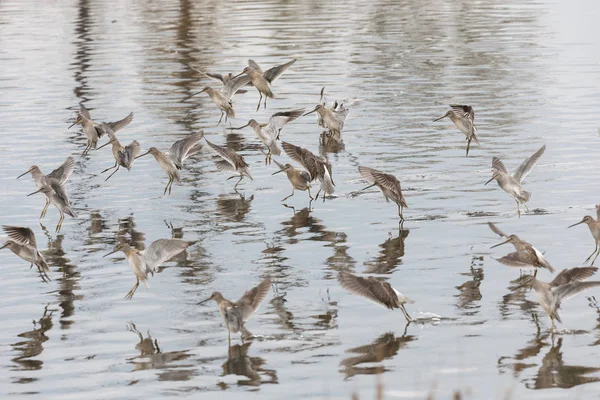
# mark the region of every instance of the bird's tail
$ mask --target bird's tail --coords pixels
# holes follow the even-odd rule
[[[335,191],[335,187],[331,176],[327,168],[325,168],[324,176],[322,180],[321,181],[321,185],[320,190],[322,190],[326,195],[330,195],[334,193]]]
[[[531,197],[531,192],[530,192],[523,190],[521,194],[522,200],[523,200],[522,203],[528,203]]]
[[[281,155],[281,151],[275,140],[268,145],[268,147],[272,155],[278,156]]]
[[[478,139],[477,133],[477,129],[474,125],[471,137],[472,140],[479,145],[480,143]]]
[[[69,206],[64,211],[66,214],[74,218],[76,218],[76,214],[73,209]]]
[[[240,330],[242,335],[242,336],[244,339],[251,338],[253,335],[243,324]]]
[[[37,259],[35,262],[36,265],[40,271],[46,272],[50,272],[50,269],[47,263],[44,259],[44,258],[39,255],[38,255]]]

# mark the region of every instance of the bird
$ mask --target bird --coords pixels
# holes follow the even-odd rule
[[[596,205],[597,219],[598,220],[594,220],[591,216],[586,216],[579,222],[575,224],[569,226],[569,228],[576,226],[583,223],[586,223],[596,243],[596,248],[594,252],[584,261],[584,265],[586,263],[595,255],[594,259],[592,261],[591,265],[593,265],[596,259],[600,253],[600,204]]]
[[[510,175],[502,162],[497,157],[493,157],[492,162],[492,178],[485,183],[486,185],[495,179],[500,187],[516,201],[518,208],[518,215],[521,216],[520,207],[522,203],[528,212],[529,210],[526,204],[531,199],[531,193],[524,190],[521,184],[524,179],[531,171],[546,149],[546,145],[544,145],[530,157],[524,160],[522,164]]]
[[[447,117],[449,117],[458,129],[466,136],[466,140],[468,141],[466,151],[466,156],[468,156],[470,146],[472,139],[479,145],[480,143],[477,134],[477,129],[474,123],[475,116],[473,108],[468,105],[450,105],[451,109],[443,116],[434,120],[433,123]]]
[[[562,301],[566,300],[576,295],[582,291],[593,287],[600,286],[600,281],[584,281],[596,273],[598,269],[597,267],[575,267],[562,270],[550,283],[539,281],[534,276],[530,276],[524,283],[530,285],[535,289],[539,304],[549,314],[552,324],[552,329],[555,330],[555,320],[562,323],[558,313]]]
[[[282,142],[282,146],[287,155],[295,161],[301,164],[311,176],[311,182],[317,179],[321,182],[321,186],[315,197],[316,200],[322,190],[324,193],[323,198],[324,200],[326,195],[332,195],[335,191],[335,185],[332,176],[332,166],[326,158],[319,156],[317,156],[308,150],[287,142]]]
[[[307,190],[310,199],[313,200],[313,198],[310,193],[310,189],[311,175],[307,171],[294,168],[291,164],[288,163],[284,165],[274,160],[280,170],[271,174],[274,175],[283,172],[285,172],[289,180],[292,185],[292,193],[280,201],[284,201],[294,195],[294,190],[297,189],[303,191]]]
[[[370,182],[372,184],[361,190],[365,190],[376,185],[381,190],[388,203],[390,199],[397,204],[401,224],[404,220],[403,213],[403,208],[408,207],[402,193],[400,182],[394,175],[385,173],[375,169],[363,166],[358,166],[359,172],[363,178]]]
[[[247,125],[236,128],[231,128],[234,130],[239,130],[249,126],[253,128],[260,141],[269,149],[266,155],[265,164],[270,164],[272,154],[278,156],[282,153],[277,144],[277,140],[279,140],[281,130],[285,125],[301,116],[304,111],[302,108],[297,110],[294,110],[276,113],[271,116],[268,123],[258,123],[255,119],[250,119]]]
[[[191,97],[201,93],[206,92],[221,111],[221,116],[218,122],[217,127],[221,122],[225,115],[225,122],[227,122],[229,117],[235,118],[235,111],[233,105],[232,98],[240,89],[242,87],[246,85],[251,81],[249,76],[242,75],[230,79],[221,90],[216,90],[208,86],[204,87],[201,91],[193,94],[189,97]]]
[[[394,309],[399,308],[403,313],[405,318],[408,323],[414,321],[407,312],[404,305],[407,303],[412,305],[415,301],[401,294],[388,283],[380,281],[373,277],[361,277],[345,272],[340,272],[338,276],[338,281],[343,288],[354,294],[365,298],[370,301],[374,302],[389,309]]]
[[[234,191],[245,176],[253,180],[253,179],[249,171],[249,166],[241,155],[239,155],[232,149],[214,144],[205,138],[206,142],[209,146],[221,159],[215,163],[219,171],[237,173],[237,175],[228,178],[227,180],[231,179],[239,175],[240,178],[234,187]]]
[[[362,100],[358,99],[345,99],[340,102],[335,101],[331,106],[327,106],[327,102],[324,96],[324,91],[325,87],[323,87],[321,91],[321,96],[319,104],[315,108],[315,109],[302,115],[308,115],[317,112],[318,116],[317,123],[329,131],[328,138],[337,142],[341,142],[341,135],[343,128],[351,107],[357,104]]]
[[[490,247],[494,248],[507,243],[512,243],[517,251],[509,254],[497,260],[503,264],[511,267],[515,267],[523,269],[531,268],[535,269],[534,276],[536,276],[539,268],[547,269],[550,272],[554,274],[555,270],[550,264],[543,254],[534,247],[531,244],[520,239],[514,234],[509,236],[503,232],[492,223],[488,221],[488,224],[491,230],[498,235],[507,239],[508,240]]]
[[[163,153],[155,147],[150,147],[147,152],[135,158],[139,158],[148,154],[152,154],[160,166],[169,176],[169,181],[166,186],[163,195],[167,193],[167,189],[170,196],[173,182],[180,183],[180,177],[178,171],[182,169],[184,161],[201,150],[202,146],[199,142],[205,134],[202,130],[201,132],[190,134],[185,138],[177,141],[171,146],[167,152]]]
[[[3,226],[4,232],[8,235],[8,239],[0,249],[7,248],[11,250],[15,254],[24,260],[30,263],[32,268],[35,263],[37,267],[41,277],[44,282],[48,282],[50,279],[46,273],[51,271],[43,255],[38,251],[35,236],[32,230],[26,227],[8,226]]]
[[[60,218],[56,227],[56,232],[60,231],[65,214],[66,214],[76,219],[76,215],[71,205],[65,186],[59,180],[51,179],[47,185],[34,192],[27,195],[30,196],[39,192],[43,192],[47,197],[47,198],[58,210],[60,214]]]
[[[223,318],[228,331],[228,335],[229,345],[231,345],[231,333],[236,333],[241,332],[242,336],[242,340],[253,336],[251,332],[246,329],[245,324],[249,319],[257,310],[266,297],[271,284],[271,280],[267,278],[253,288],[245,292],[241,298],[235,302],[225,299],[221,293],[217,291],[213,292],[211,296],[196,304],[201,305],[211,300],[215,301]]]
[[[82,155],[83,156],[87,155],[90,149],[96,149],[97,143],[98,141],[106,132],[108,130],[114,133],[130,124],[133,119],[133,112],[121,120],[113,122],[103,122],[97,123],[92,120],[89,112],[83,104],[80,105],[80,110],[75,121],[68,129],[77,124],[81,124],[84,132],[87,138],[87,145]]]
[[[263,72],[259,65],[253,60],[249,60],[249,66],[247,67],[239,74],[232,79],[240,76],[247,75],[253,85],[258,91],[260,96],[256,111],[259,110],[263,95],[265,96],[264,105],[265,110],[267,98],[276,98],[271,90],[271,83],[280,76],[297,61],[294,59],[282,65],[273,67]]]
[[[222,83],[224,88],[234,77],[232,73],[224,74],[215,73],[211,73],[200,70],[196,68],[191,65],[189,65],[190,68],[199,73],[205,77]],[[242,89],[238,89],[236,94],[242,94],[248,91]],[[249,82],[248,85],[252,85]]]
[[[135,140],[128,145],[124,147],[121,144],[114,133],[108,131],[109,141],[97,149],[98,150],[110,144],[112,145],[112,151],[115,162],[114,166],[107,168],[100,173],[104,173],[112,169],[117,168],[104,180],[106,181],[110,179],[119,169],[121,166],[125,168],[129,171],[134,161],[140,152],[140,144]]]
[[[151,243],[149,247],[143,251],[138,250],[130,246],[126,243],[119,244],[110,252],[104,255],[103,258],[119,251],[124,253],[133,272],[136,277],[136,283],[124,298],[131,300],[139,285],[140,281],[144,283],[147,288],[149,287],[147,283],[148,273],[153,275],[157,267],[183,251],[195,242],[178,239],[160,239]]]
[[[73,172],[75,163],[73,157],[69,157],[60,166],[47,175],[43,174],[37,165],[33,165],[25,172],[17,177],[18,179],[30,172],[34,181],[34,182],[38,189],[48,186],[52,180],[57,180],[60,184],[64,184],[69,179]],[[48,198],[46,198],[45,206],[40,216],[40,219],[44,217],[49,206],[50,202]]]

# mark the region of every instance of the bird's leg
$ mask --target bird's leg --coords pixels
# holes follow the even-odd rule
[[[174,178],[171,178],[170,181],[169,185],[169,189],[168,193],[169,195],[171,194],[172,186],[174,182]]]
[[[551,318],[552,327],[552,331],[554,331],[556,329],[554,321],[554,319],[551,315],[550,319]]]
[[[288,196],[284,198],[281,200],[282,202],[289,198],[290,196],[291,198],[294,194],[294,187],[292,190],[292,193]]]
[[[132,299],[133,296],[139,285],[139,278],[136,277],[137,280],[135,285],[132,288],[127,294],[124,298],[129,300]]]
[[[536,268],[533,277],[534,275],[534,279],[537,275],[538,269]]]
[[[234,189],[234,191],[242,180],[243,179],[243,175],[240,175],[240,178],[236,184],[235,184]]]
[[[399,212],[399,216],[401,221],[404,221],[403,214],[403,206],[399,204],[398,206]]]
[[[50,204],[50,202],[48,198],[46,198],[46,203],[44,208],[40,216],[40,219],[44,218],[46,214],[48,208]]]
[[[261,104],[262,98],[262,94],[263,93],[259,92],[260,97],[259,100],[256,111],[260,111],[259,110]]]
[[[521,215],[520,208],[520,204],[517,200],[516,202],[518,207],[518,213],[519,219]]]
[[[313,200],[313,198],[310,193],[310,187],[308,187],[307,190],[308,190],[308,194],[310,199]]]
[[[221,109],[221,116],[218,122],[217,126],[221,123],[223,116],[224,113]]]
[[[169,177],[169,180],[164,190],[163,195],[165,195],[168,189],[171,182],[171,177]]]
[[[600,253],[600,248],[597,253],[596,251],[596,255],[592,261],[591,265],[593,266],[596,259]]]
[[[523,203],[523,205],[525,208],[528,213],[529,211],[529,210],[526,203]]]
[[[102,171],[101,173],[104,173],[112,169],[117,168],[118,164],[116,160],[114,166],[108,168]]]
[[[407,322],[412,322],[413,320],[409,315],[406,310],[403,304],[402,305],[401,303],[400,308],[403,313],[405,318],[406,318]]]
[[[231,333],[228,328],[228,344],[230,348],[231,346]]]
[[[471,138],[467,138],[468,141],[466,151],[466,156],[468,156],[470,145],[472,139]]]
[[[60,212],[60,216],[59,221],[56,228],[56,230],[57,234],[60,230],[62,226],[62,223],[64,219],[64,214],[61,210]]]
[[[597,242],[596,244],[596,248],[592,254],[584,261],[584,264],[588,262],[597,251],[598,253],[599,248],[599,244]]]
[[[321,191],[321,189],[319,189],[319,192],[318,190],[316,197],[315,195],[315,200],[317,200]]]
[[[120,166],[117,166],[116,170],[109,175],[105,180],[105,182],[108,180],[119,170]]]
[[[88,143],[81,156],[83,157],[87,155],[91,147],[91,145],[92,144]]]
[[[267,100],[268,96],[265,95],[264,100],[264,109],[266,109],[267,105]]]

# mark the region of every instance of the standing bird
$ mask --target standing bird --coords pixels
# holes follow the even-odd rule
[[[238,174],[226,179],[229,180],[237,176],[240,178],[234,187],[235,191],[238,185],[245,176],[253,180],[253,179],[249,171],[249,166],[241,155],[239,155],[232,149],[223,146],[219,146],[212,143],[205,138],[206,142],[209,146],[221,159],[215,163],[217,168],[219,171],[235,173]]]
[[[308,150],[303,148],[286,142],[282,142],[282,146],[287,155],[294,160],[302,165],[310,175],[311,178],[311,182],[317,179],[321,182],[321,186],[315,198],[316,200],[322,190],[324,193],[323,198],[324,200],[326,195],[332,195],[335,191],[335,185],[332,178],[332,166],[326,158],[319,156],[317,156]]]
[[[28,171],[18,176],[17,179],[18,179],[28,173],[31,173],[34,182],[38,189],[41,189],[46,186],[49,186],[51,181],[54,180],[58,181],[60,184],[64,184],[69,179],[73,172],[75,163],[73,157],[68,157],[63,164],[47,175],[43,174],[38,166],[36,165],[31,166]],[[48,198],[46,198],[46,204],[40,216],[40,219],[44,217],[49,206],[50,202]]]
[[[285,172],[289,180],[292,185],[292,193],[288,196],[282,199],[282,202],[294,195],[294,190],[297,189],[303,191],[308,191],[309,199],[314,200],[310,193],[310,183],[312,179],[310,175],[307,171],[294,168],[290,163],[284,165],[274,160],[280,170],[271,174],[274,175],[283,172]]]
[[[578,223],[569,226],[569,228],[583,223],[587,224],[592,235],[596,243],[596,248],[594,252],[584,261],[584,265],[586,263],[595,255],[594,259],[592,261],[591,265],[593,265],[596,259],[600,253],[600,204],[596,206],[597,216],[598,220],[594,220],[591,216],[586,216]]]
[[[131,299],[139,285],[141,280],[148,289],[147,279],[150,272],[153,276],[157,267],[188,248],[193,242],[177,239],[160,239],[153,242],[146,250],[142,251],[136,249],[125,243],[116,246],[113,251],[103,256],[105,257],[119,251],[123,251],[136,278],[136,283],[124,298]]]
[[[393,309],[400,308],[403,313],[405,318],[408,323],[412,322],[413,320],[406,311],[404,304],[413,304],[414,300],[408,298],[393,288],[389,283],[380,281],[373,277],[369,277],[365,278],[356,276],[352,274],[344,272],[340,272],[338,276],[338,281],[343,288],[354,294],[365,298],[389,309]]]
[[[264,103],[264,107],[266,110],[266,104],[267,98],[275,98],[275,97],[271,90],[271,83],[285,72],[290,67],[297,61],[294,59],[282,65],[273,67],[263,72],[259,65],[254,60],[249,60],[249,66],[245,68],[242,72],[234,78],[241,76],[245,74],[249,77],[252,84],[258,91],[260,96],[256,111],[260,109],[260,104],[264,95],[265,98]]]
[[[369,167],[358,166],[359,172],[363,178],[370,182],[372,184],[361,190],[365,190],[376,185],[381,190],[388,203],[390,199],[397,204],[400,218],[400,223],[404,222],[403,211],[404,207],[408,208],[405,200],[402,194],[400,182],[394,175],[385,173]]]
[[[507,239],[507,240],[491,247],[494,248],[507,243],[512,243],[517,251],[509,254],[497,260],[501,263],[510,267],[515,267],[523,269],[535,269],[534,276],[536,276],[539,268],[547,269],[550,272],[554,274],[555,270],[550,264],[543,254],[529,243],[521,240],[515,235],[507,235],[499,229],[493,224],[493,223],[487,222],[491,230],[498,235]]]
[[[474,123],[474,119],[475,117],[473,108],[468,105],[450,105],[451,109],[443,116],[434,120],[433,123],[447,117],[449,117],[458,129],[466,136],[466,140],[468,141],[466,151],[466,156],[468,156],[471,141],[474,140],[478,145],[480,144],[477,135],[477,129]]]
[[[272,154],[278,156],[282,153],[277,144],[277,140],[279,140],[281,130],[285,125],[301,116],[304,111],[302,108],[298,110],[294,110],[276,113],[271,116],[268,123],[259,123],[253,119],[249,120],[248,124],[238,128],[231,128],[234,130],[239,130],[249,126],[253,128],[256,134],[261,141],[268,149],[266,156],[265,163],[270,164]]]
[[[210,297],[198,303],[198,305],[205,303],[211,300],[215,300],[228,330],[228,335],[229,345],[231,345],[231,333],[242,332],[242,339],[253,336],[251,332],[246,329],[245,322],[254,314],[266,297],[271,283],[270,279],[265,279],[255,287],[245,293],[237,302],[233,302],[224,298],[220,292],[213,292]]]
[[[134,140],[128,145],[124,147],[122,146],[114,133],[108,131],[107,134],[110,138],[107,143],[98,148],[98,150],[110,144],[112,145],[112,151],[115,162],[114,166],[107,168],[100,173],[104,173],[112,169],[117,168],[104,180],[106,181],[112,177],[117,172],[121,166],[125,168],[129,171],[135,159],[140,154],[140,146],[138,142]]]
[[[75,121],[68,129],[77,124],[81,124],[84,132],[87,138],[87,145],[82,155],[83,156],[87,155],[90,149],[96,149],[98,140],[108,131],[115,133],[119,130],[127,126],[133,119],[133,111],[126,117],[121,120],[113,122],[103,122],[97,123],[92,120],[88,110],[81,103],[79,112]]]
[[[521,184],[524,179],[531,171],[546,149],[546,145],[544,145],[530,157],[523,161],[523,163],[510,175],[502,162],[497,157],[493,157],[492,164],[492,171],[493,175],[491,179],[484,184],[486,185],[496,178],[499,186],[516,201],[518,208],[518,215],[521,216],[520,207],[522,203],[528,212],[529,210],[526,204],[531,199],[531,193],[524,190]]]
[[[539,281],[533,276],[527,280],[535,290],[539,303],[545,311],[549,314],[552,324],[552,329],[555,329],[555,320],[562,323],[558,313],[562,301],[566,300],[589,288],[600,286],[600,281],[581,282],[595,274],[598,269],[597,267],[576,267],[563,270],[549,283]]]
[[[331,106],[327,106],[327,102],[324,96],[324,86],[321,91],[321,96],[319,104],[315,108],[315,109],[303,115],[307,115],[316,112],[318,113],[317,123],[328,130],[328,135],[329,139],[339,143],[342,141],[341,135],[343,128],[351,107],[358,104],[361,100],[359,99],[345,99],[341,102],[335,101]]]
[[[60,218],[56,227],[56,232],[60,232],[65,213],[74,218],[77,217],[70,203],[65,186],[57,180],[51,179],[48,185],[44,186],[37,191],[29,194],[26,196],[30,196],[41,191],[46,195],[48,200],[57,208],[60,213]]]
[[[148,154],[152,154],[160,166],[169,176],[169,181],[163,193],[163,195],[167,193],[167,189],[171,195],[171,188],[174,181],[179,183],[180,179],[178,171],[183,168],[183,163],[186,159],[200,151],[202,149],[202,145],[198,143],[202,138],[204,134],[202,130],[201,132],[188,135],[186,138],[176,141],[169,149],[166,153],[163,153],[155,147],[152,147],[145,153],[135,158],[139,158]]]
[[[50,279],[46,273],[51,271],[43,255],[39,252],[37,248],[35,236],[33,232],[30,228],[25,227],[7,226],[3,226],[3,230],[8,234],[8,239],[0,249],[7,248],[11,250],[15,254],[27,262],[31,263],[31,268],[35,264],[37,267],[41,277],[44,282],[48,282]]]

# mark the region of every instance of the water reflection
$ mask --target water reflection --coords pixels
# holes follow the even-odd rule
[[[499,310],[503,321],[506,320],[512,315],[511,306],[517,306],[522,311],[524,315],[530,315],[538,308],[538,303],[527,299],[527,293],[530,289],[530,286],[523,284],[527,282],[527,275],[523,275],[516,279],[511,281],[508,287],[509,293],[503,296],[502,300],[499,304]]]
[[[380,374],[389,370],[382,365],[370,366],[358,366],[361,364],[376,363],[380,363],[385,360],[393,358],[400,349],[407,347],[409,342],[416,340],[416,336],[406,335],[408,323],[402,336],[396,337],[394,333],[390,332],[382,335],[369,344],[348,349],[345,353],[354,353],[359,355],[346,358],[340,362],[340,366],[344,367],[341,372],[345,374],[346,379],[356,375],[365,375]]]
[[[401,259],[405,254],[405,240],[409,233],[409,229],[399,231],[399,237],[393,238],[391,233],[389,233],[389,237],[383,243],[379,245],[381,249],[378,255],[375,259],[367,261],[363,264],[367,267],[364,273],[388,274],[394,271],[397,266],[403,264]]]
[[[33,329],[19,334],[18,337],[27,339],[26,340],[17,342],[11,345],[14,351],[21,354],[11,360],[17,365],[11,369],[21,371],[37,370],[42,369],[43,361],[33,358],[39,356],[43,350],[43,344],[49,339],[46,334],[53,326],[52,316],[53,310],[49,311],[47,305],[42,316],[38,321],[33,320]],[[13,383],[28,383],[32,381],[31,379],[17,379]]]
[[[234,195],[221,194],[217,200],[217,206],[219,215],[221,220],[225,220],[231,222],[236,222],[238,223],[244,221],[245,217],[251,209],[251,203],[254,199],[253,193],[248,199],[243,195],[238,193]]]
[[[464,273],[460,273],[460,275],[469,277],[469,279],[460,285],[456,287],[460,293],[454,296],[458,298],[456,306],[461,310],[463,315],[470,316],[477,315],[481,306],[479,302],[482,298],[480,290],[480,285],[484,278],[483,265],[483,257],[473,256],[471,262],[469,272]]]
[[[275,370],[263,368],[266,362],[262,357],[251,357],[247,355],[252,342],[243,344],[230,346],[228,350],[228,359],[222,366],[223,372],[221,376],[234,375],[245,376],[249,379],[239,379],[236,384],[243,386],[258,386],[265,383],[278,383],[277,374]],[[224,388],[228,388],[228,384],[223,383]]]
[[[118,219],[118,226],[116,236],[116,244],[127,244],[132,247],[138,250],[143,251],[145,248],[145,234],[142,232],[137,230],[135,220],[133,216],[129,216],[127,217]]]

